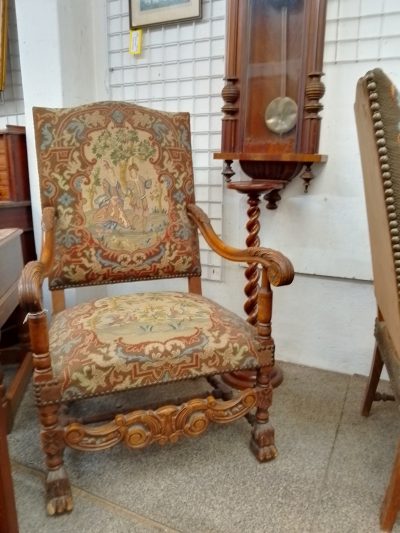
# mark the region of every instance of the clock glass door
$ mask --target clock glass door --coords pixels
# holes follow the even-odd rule
[[[247,64],[247,77],[243,95],[246,101],[246,112],[242,131],[244,131],[243,146],[245,152],[276,153],[295,152],[299,141],[297,128],[304,90],[304,85],[299,81],[303,59],[304,25],[304,0],[248,0],[247,7],[249,11],[247,19],[251,29],[248,33],[249,38],[242,52],[245,56],[244,60]]]

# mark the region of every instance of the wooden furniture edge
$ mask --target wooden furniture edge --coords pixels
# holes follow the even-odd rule
[[[213,154],[214,159],[219,160],[232,160],[276,162],[280,162],[319,163],[324,163],[328,161],[328,156],[323,154],[286,153],[282,154],[254,153],[248,152],[244,153],[236,152],[218,152]]]

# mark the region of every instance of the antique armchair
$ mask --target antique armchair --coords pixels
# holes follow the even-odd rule
[[[251,449],[260,462],[275,458],[274,432],[269,422],[268,410],[273,399],[269,375],[274,363],[274,345],[271,335],[272,286],[285,285],[292,281],[293,269],[289,260],[279,252],[263,248],[238,249],[225,245],[212,229],[208,217],[195,204],[188,114],[159,112],[128,103],[102,102],[70,109],[35,108],[33,112],[43,215],[43,235],[40,259],[25,266],[20,282],[20,300],[27,313],[34,363],[33,381],[41,428],[41,443],[48,471],[46,480],[47,510],[50,515],[72,510],[71,491],[63,460],[65,446],[84,451],[103,450],[122,442],[133,448],[141,448],[155,442],[162,444],[201,434],[211,422],[226,424],[246,415],[252,426]],[[258,325],[253,326],[224,308],[201,295],[198,229],[212,250],[230,260],[259,264],[262,270],[258,301]],[[74,401],[145,387],[153,387],[156,401],[160,384],[206,376],[214,386],[211,394],[151,408],[140,406],[92,424],[66,416],[64,406]],[[91,285],[161,279],[188,278],[188,292],[149,292],[107,297],[65,309],[64,289]],[[257,369],[256,387],[229,394],[217,389],[218,376],[236,369]],[[42,283],[47,276],[52,297],[53,313],[49,325],[42,301]]]
[[[382,399],[382,395],[376,393],[383,365],[386,366],[396,400],[400,401],[400,95],[391,81],[381,69],[375,69],[359,80],[357,87],[355,110],[361,157],[371,247],[375,294],[377,303],[377,316],[375,326],[375,335],[376,341],[370,375],[362,408],[362,415],[368,416],[374,399]],[[392,529],[400,504],[400,446],[399,446],[391,477],[381,510],[381,528],[387,532]]]

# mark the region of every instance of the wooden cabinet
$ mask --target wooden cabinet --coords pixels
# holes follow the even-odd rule
[[[5,228],[13,227],[22,229],[23,233],[21,237],[24,262],[25,263],[36,258],[35,251],[30,198],[29,178],[27,158],[25,128],[21,126],[14,126],[8,125],[5,130],[0,130],[0,229]]]
[[[19,278],[23,268],[23,260],[20,236],[22,231],[18,229],[0,229],[0,254],[1,258],[0,267],[0,328],[6,325],[9,317],[15,315],[15,328],[19,330],[20,336],[16,345],[0,350],[0,401],[7,412],[7,430],[11,430],[15,414],[31,375],[32,365],[28,342],[23,340],[22,329],[22,318],[20,313],[14,313],[18,306],[18,286]],[[5,392],[2,382],[2,364],[17,364],[17,369],[13,373],[13,378]],[[0,337],[2,341],[3,330],[0,329]]]
[[[17,281],[24,264],[36,258],[34,243],[30,198],[25,132],[25,128],[18,126],[9,126],[4,130],[0,131],[0,235],[1,254],[0,267],[0,317],[1,321],[0,340],[0,364],[17,364],[18,368],[14,379],[7,391],[7,426],[11,429],[13,418],[29,375],[31,366],[30,357],[26,356],[28,350],[24,333],[21,327],[23,316],[18,304],[17,289]],[[17,228],[12,235],[17,235],[17,248],[10,234],[6,239],[1,238],[9,234],[10,230],[4,228]],[[11,288],[12,285],[14,291],[12,295],[3,293],[1,289]]]
[[[8,125],[5,130],[0,130],[0,201],[25,201],[30,199],[28,169],[26,143],[25,128],[21,126],[12,126]]]
[[[18,371],[11,385],[6,391],[3,382],[3,372],[0,364],[0,531],[14,532],[18,531],[16,512],[7,443],[6,434],[10,427],[11,421],[10,417],[15,411],[17,404],[21,398],[25,383],[29,377],[31,368],[31,358],[29,353]],[[21,230],[13,229],[2,229],[0,233],[0,252],[2,259],[0,263],[0,328],[1,328],[18,303],[18,280],[23,264],[20,238]],[[17,386],[23,382],[23,386]]]

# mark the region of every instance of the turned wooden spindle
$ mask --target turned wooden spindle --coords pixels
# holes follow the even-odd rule
[[[247,280],[244,291],[246,295],[247,299],[244,305],[244,309],[247,315],[247,321],[253,325],[257,324],[257,310],[258,284],[260,275],[258,266],[255,262],[248,265],[245,271],[245,276]],[[246,240],[246,247],[256,247],[260,246],[260,241],[259,237],[260,225],[259,219],[260,215],[260,209],[258,206],[260,202],[260,192],[254,191],[248,195],[247,203],[248,207],[247,213],[248,219],[246,226],[248,234]]]
[[[260,211],[259,204],[261,195],[267,195],[274,191],[280,191],[286,183],[282,180],[250,180],[248,181],[238,181],[229,183],[228,188],[233,189],[243,194],[247,194],[247,200],[248,208],[247,212],[248,220],[246,224],[247,234],[246,243],[247,247],[258,247],[260,244],[259,234],[260,228],[260,221],[259,223]],[[247,317],[247,321],[253,325],[257,324],[259,285],[260,274],[257,264],[250,263],[245,271],[246,283],[244,291],[246,296],[244,307]],[[255,385],[256,381],[256,372],[243,370],[224,376],[224,381],[231,386],[240,389],[244,389]],[[278,367],[274,367],[271,372],[270,379],[273,387],[279,386],[283,379],[282,371]]]

